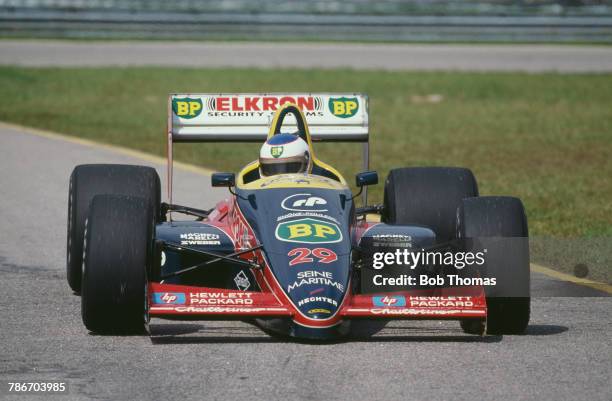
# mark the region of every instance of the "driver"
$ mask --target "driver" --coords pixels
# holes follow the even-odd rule
[[[259,160],[260,164],[260,172],[261,178],[278,174],[293,173],[306,173],[311,171],[311,161],[308,144],[301,137],[291,134],[283,133],[274,135],[265,142],[261,148]]]

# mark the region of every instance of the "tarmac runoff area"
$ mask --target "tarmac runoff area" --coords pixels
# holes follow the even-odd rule
[[[28,40],[0,40],[0,65],[9,65],[35,67],[62,67],[151,66],[206,68],[232,67],[239,68],[289,68],[293,69],[344,68],[360,70],[485,71],[559,72],[573,73],[584,72],[612,72],[612,46],[535,45],[458,45],[430,44],[392,44],[256,42],[122,41],[101,42],[95,41]]]

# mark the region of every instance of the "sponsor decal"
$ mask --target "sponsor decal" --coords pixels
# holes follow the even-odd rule
[[[377,247],[384,247],[407,248],[412,248],[412,238],[410,235],[396,234],[378,234],[372,236],[373,240],[372,246]]]
[[[305,298],[299,301],[298,302],[298,307],[300,307],[308,303],[315,302],[320,302],[327,303],[336,307],[338,306],[338,305],[337,301],[331,298],[322,296],[310,296],[312,297]]]
[[[311,309],[306,313],[311,314],[316,314],[321,313],[330,314],[332,313],[330,310],[322,308],[314,308],[316,309]]]
[[[235,275],[234,281],[238,289],[245,291],[250,287],[250,281],[242,269],[236,276]]]
[[[283,153],[284,149],[284,146],[272,146],[271,149],[271,156],[275,158],[276,158],[280,157]]]
[[[374,306],[385,307],[406,307],[406,300],[404,296],[373,296],[372,301]]]
[[[196,307],[191,306],[187,307],[178,307],[174,308],[175,311],[181,313],[247,313],[270,312],[278,312],[282,308],[250,307],[221,307],[217,306],[201,307]]]
[[[322,207],[328,203],[324,198],[313,196],[309,193],[302,193],[288,196],[281,203],[281,207],[286,210],[292,211],[307,212],[325,212],[329,210]]]
[[[378,240],[394,240],[407,241],[411,241],[412,239],[413,238],[409,235],[399,234],[376,234],[371,237]]]
[[[306,218],[280,223],[277,225],[275,235],[277,239],[285,242],[306,243],[318,244],[323,243],[336,243],[342,241],[342,234],[338,225],[320,220],[311,218]]]
[[[352,98],[340,97],[342,98],[330,98],[328,103],[329,109],[332,114],[337,117],[344,118],[349,118],[355,115],[359,108],[359,102],[356,97]]]
[[[465,312],[461,310],[420,309],[371,309],[371,314],[382,315],[406,315],[410,316],[427,315],[455,315],[460,314]],[[483,311],[470,311],[471,313],[484,315],[486,313]]]
[[[337,254],[331,250],[326,248],[316,248],[312,250],[305,248],[296,248],[288,251],[288,257],[293,257],[293,259],[289,261],[289,266],[293,266],[299,264],[306,263],[310,263],[314,261],[314,260],[310,255],[314,256],[317,260],[317,262],[328,264],[333,262],[337,260]]]
[[[336,288],[341,292],[345,291],[344,290],[344,285],[340,283],[333,280],[333,276],[331,272],[327,272],[315,271],[310,270],[308,271],[297,272],[297,280],[292,284],[288,286],[287,290],[290,294],[291,291],[304,285],[324,285]]]
[[[285,96],[281,97],[275,96],[219,96],[206,99],[208,109],[220,112],[247,112],[276,111],[278,108],[286,103],[294,103],[303,111],[314,111],[323,109],[323,102],[320,97],[304,96]]]
[[[243,299],[239,298],[235,299],[231,298],[227,299],[209,298],[203,298],[201,299],[192,299],[191,304],[215,305],[253,305],[253,299]]]
[[[191,98],[188,97],[184,98],[172,98],[172,109],[175,115],[181,118],[186,119],[192,119],[198,117],[201,113],[203,108],[203,104],[201,99]]]
[[[300,173],[295,174],[279,175],[267,178],[261,183],[259,183],[259,188],[265,188],[271,185],[279,183],[282,184],[288,184],[288,183],[309,185],[313,182],[324,184],[328,184],[331,186],[336,186],[338,182],[325,177],[319,176],[307,176]]]
[[[308,185],[310,184],[310,180],[301,176],[302,174],[296,174],[292,175],[278,175],[274,177],[268,179],[259,185],[261,189],[271,185],[279,182],[282,183],[288,183],[303,184]]]
[[[203,292],[198,293],[190,293],[190,304],[209,305],[251,305],[254,303],[250,293],[225,293]]]
[[[277,222],[291,218],[304,217],[314,217],[328,219],[336,223],[337,224],[339,224],[339,221],[335,218],[331,216],[325,215],[320,213],[312,212],[291,212],[277,217]]]
[[[409,303],[411,307],[473,307],[474,305],[472,297],[409,297]]]
[[[207,233],[199,233],[186,233],[180,234],[181,244],[182,245],[221,245],[220,238],[219,234]]]
[[[252,243],[254,239],[254,236],[250,235],[249,229],[243,221],[240,215],[238,206],[235,202],[230,209],[229,216],[232,223],[230,227],[231,232],[232,236],[235,240],[238,249],[247,249],[252,247]],[[245,254],[248,255],[255,255],[255,253],[251,254]]]
[[[186,297],[184,293],[172,292],[155,292],[153,295],[153,302],[156,304],[186,304]]]
[[[250,247],[251,241],[252,239],[253,241],[254,237],[250,235],[248,229],[245,227],[243,227],[242,237],[237,241],[240,243],[248,245],[245,247]]]

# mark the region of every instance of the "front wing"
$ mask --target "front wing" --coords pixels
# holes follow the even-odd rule
[[[149,283],[148,288],[149,316],[159,318],[189,320],[240,320],[248,318],[291,318],[299,314],[292,305],[284,305],[273,293],[263,292],[228,290],[214,288],[154,283]],[[448,319],[485,318],[487,313],[485,295],[482,287],[462,287],[464,288],[440,289],[434,293],[416,290],[363,295],[355,295],[347,294],[348,299],[344,302],[338,314],[338,319]]]

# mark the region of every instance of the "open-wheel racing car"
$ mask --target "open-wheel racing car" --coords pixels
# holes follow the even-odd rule
[[[181,320],[241,320],[257,324],[266,331],[307,339],[332,339],[348,335],[353,319],[457,319],[466,333],[522,333],[530,320],[529,265],[526,216],[520,199],[509,197],[480,197],[474,175],[465,168],[414,167],[391,169],[384,185],[384,203],[368,206],[366,186],[378,183],[378,175],[369,169],[368,97],[360,94],[172,94],[168,102],[168,202],[161,203],[160,177],[152,167],[96,164],[76,166],[70,178],[68,217],[67,272],[69,285],[82,299],[82,319],[89,331],[100,333],[146,333],[150,317]],[[266,153],[237,173],[213,173],[212,186],[227,186],[232,196],[209,210],[172,204],[172,159],[174,142],[224,142],[267,142]],[[486,253],[486,263],[477,268],[449,271],[449,266],[425,264],[408,268],[391,263],[383,269],[372,268],[375,253],[436,251]],[[316,157],[312,144],[317,141],[347,141],[364,143],[364,171],[356,175],[356,184],[364,194],[361,208],[340,172]],[[281,160],[296,137],[306,146],[307,163],[293,169],[284,167],[273,173],[263,168]],[[408,283],[409,276],[434,278],[451,273],[471,279],[460,285],[440,285],[434,281]],[[191,219],[175,220],[177,214],[189,215]]]

